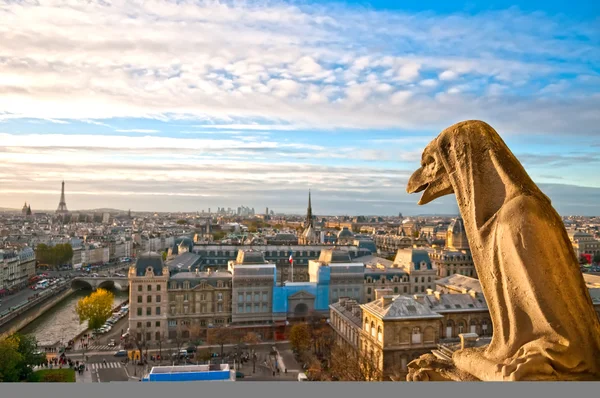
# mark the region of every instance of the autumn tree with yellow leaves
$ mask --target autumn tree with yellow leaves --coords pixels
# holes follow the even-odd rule
[[[87,320],[89,328],[95,330],[99,328],[111,317],[114,299],[114,294],[105,289],[98,289],[90,295],[83,298],[78,301],[76,308],[80,323],[82,323]]]

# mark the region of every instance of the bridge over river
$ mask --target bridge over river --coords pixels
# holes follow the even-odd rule
[[[75,289],[80,288],[91,288],[93,291],[99,288],[114,289],[122,291],[127,291],[129,288],[129,282],[127,277],[119,277],[115,276],[103,277],[80,276],[72,279],[71,283],[71,287]]]

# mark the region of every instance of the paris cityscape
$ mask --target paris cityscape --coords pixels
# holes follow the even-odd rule
[[[598,10],[585,5],[529,4],[426,3],[345,0],[341,2],[157,0],[152,2],[109,0],[77,4],[63,0],[0,1],[0,310],[0,383],[230,382],[590,381],[600,380],[600,186],[598,175],[600,68]]]

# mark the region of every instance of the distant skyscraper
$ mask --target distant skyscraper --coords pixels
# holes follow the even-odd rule
[[[68,212],[66,204],[64,187],[65,185],[64,180],[62,183],[61,196],[58,208],[55,214],[62,215],[68,214]]]

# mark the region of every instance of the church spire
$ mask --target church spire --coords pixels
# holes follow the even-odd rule
[[[309,188],[308,204],[307,213],[307,227],[310,226],[312,226],[313,222],[312,208],[311,203],[311,193]]]

